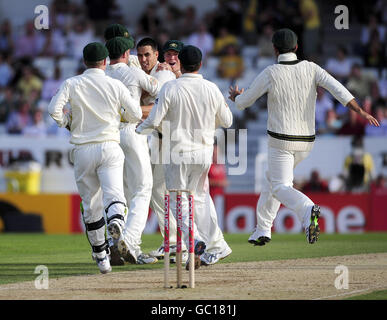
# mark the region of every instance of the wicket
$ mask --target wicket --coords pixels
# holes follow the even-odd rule
[[[189,283],[189,287],[194,289],[195,285],[194,270],[195,266],[194,259],[195,261],[194,248],[194,198],[192,192],[189,190],[171,190],[173,189],[165,191],[164,204],[164,276],[164,287],[169,289],[169,275],[170,253],[170,247],[169,240],[170,234],[169,232],[170,192],[176,192],[176,210],[177,230],[176,257],[177,279],[177,288],[182,288],[182,195],[184,191],[188,194],[189,210]]]

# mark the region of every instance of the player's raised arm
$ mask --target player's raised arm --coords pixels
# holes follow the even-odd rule
[[[378,122],[373,116],[369,114],[360,107],[351,93],[337,80],[326,71],[317,65],[315,65],[316,71],[316,84],[324,88],[330,92],[341,104],[348,107],[354,111],[367,120],[370,124],[375,126],[379,126]]]
[[[230,100],[234,101],[238,109],[242,110],[253,105],[255,101],[267,92],[269,88],[270,82],[265,70],[258,75],[250,86],[246,90],[237,88],[239,87],[237,85],[234,89],[231,85],[229,92],[230,96],[229,97]]]

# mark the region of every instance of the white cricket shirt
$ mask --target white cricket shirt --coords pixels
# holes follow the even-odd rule
[[[238,109],[242,110],[252,105],[258,98],[267,92],[268,118],[267,126],[269,137],[269,145],[273,147],[293,151],[307,151],[312,149],[315,136],[315,122],[316,88],[320,86],[326,89],[341,103],[345,105],[355,97],[338,81],[327,72],[316,64],[308,61],[298,61],[295,53],[286,53],[278,56],[278,63],[267,67],[257,76],[253,82],[245,92],[235,98],[235,102]]]
[[[113,141],[120,142],[119,126],[121,117],[121,106],[124,110],[122,115],[125,120],[129,122],[138,122],[142,116],[142,111],[139,103],[134,100],[127,89],[121,82],[106,75],[102,69],[94,68],[90,68],[80,75],[68,79],[63,83],[58,91],[51,101],[48,107],[48,112],[60,127],[65,127],[70,124],[70,128],[71,134],[70,143],[75,144],[80,144],[109,141]],[[63,108],[69,102],[71,106],[71,124],[69,118],[64,115]]]
[[[169,81],[164,84],[148,118],[138,127],[136,131],[145,133],[150,131],[144,129],[154,129],[159,126],[161,122],[169,122],[171,133],[171,138],[170,145],[171,153],[183,154],[198,151],[212,152],[216,127],[221,126],[227,128],[231,126],[233,117],[231,112],[222,94],[217,86],[213,83],[207,80],[203,79],[202,74],[186,73],[177,79]]]

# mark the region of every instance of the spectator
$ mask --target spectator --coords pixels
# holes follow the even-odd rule
[[[33,112],[32,117],[32,121],[31,123],[26,125],[22,130],[22,134],[26,136],[35,137],[45,137],[46,135],[47,128],[43,118],[43,114],[42,110],[38,109]]]
[[[375,118],[379,121],[380,127],[376,127],[377,131],[367,124],[365,128],[365,132],[366,136],[387,136],[387,118],[386,113],[387,115],[387,109],[383,106],[378,106],[375,111]]]
[[[321,87],[317,87],[316,109],[316,113],[315,117],[316,123],[316,127],[318,132],[320,127],[324,127],[325,125],[328,110],[332,110],[334,106],[332,99],[327,95],[325,90]]]
[[[386,177],[385,177],[381,174],[379,174],[376,179],[372,182],[371,183],[370,189],[372,193],[374,192],[383,191],[387,191],[387,182]]]
[[[341,128],[343,123],[342,122],[338,117],[335,110],[333,109],[329,109],[326,113],[326,118],[324,123],[321,123],[319,127],[317,132],[320,134],[329,135],[335,135],[340,128]]]
[[[4,54],[0,53],[0,89],[5,87],[9,84],[13,77],[14,73],[14,72],[9,62],[9,59],[6,54]]]
[[[7,119],[8,119],[9,115],[16,107],[17,102],[15,97],[14,94],[13,87],[9,86],[4,89],[3,97],[0,101],[0,124],[2,124],[6,123]]]
[[[375,30],[376,31],[380,42],[384,42],[386,33],[386,27],[380,24],[377,16],[373,14],[369,16],[369,18],[368,25],[362,27],[361,34],[361,42],[365,49],[366,48],[371,39],[372,34],[375,34]]]
[[[115,0],[84,0],[85,5],[87,14],[87,18],[95,24],[95,32],[97,36],[102,36],[103,32],[106,27],[110,22],[111,14],[112,11],[117,9],[117,5]]]
[[[236,46],[238,45],[238,41],[237,37],[229,33],[228,29],[226,27],[222,27],[219,32],[219,36],[215,38],[214,49],[214,54],[218,56],[224,53],[225,49],[228,45],[232,45]]]
[[[221,78],[231,79],[231,85],[233,85],[236,80],[240,78],[243,74],[244,70],[244,63],[243,58],[240,54],[237,47],[231,44],[225,48],[225,54],[221,55],[219,62],[217,71]]]
[[[361,100],[371,95],[371,90],[372,86],[377,86],[376,78],[372,74],[362,71],[361,65],[357,63],[354,63],[351,68],[351,72],[348,78],[347,87],[355,96]]]
[[[95,41],[94,32],[89,22],[82,19],[78,19],[74,24],[73,30],[69,32],[68,39],[68,44],[69,42],[67,54],[72,57],[79,60],[83,59],[83,48],[89,43]]]
[[[60,29],[49,29],[47,30],[42,30],[42,34],[44,34],[44,39],[42,44],[42,48],[40,54],[42,56],[56,57],[60,58],[62,56],[66,54],[66,39]]]
[[[188,37],[191,34],[197,30],[198,26],[197,15],[196,10],[194,6],[190,5],[185,8],[182,14],[181,20],[179,21],[178,34],[176,37],[177,39],[182,38]]]
[[[374,166],[373,159],[370,153],[369,153],[364,150],[363,139],[361,136],[354,136],[351,143],[352,149],[350,154],[345,158],[344,167],[344,175],[346,178],[346,190],[350,192],[364,192],[369,190],[370,183],[374,177]]]
[[[30,104],[25,100],[21,100],[17,109],[18,110],[14,110],[10,113],[6,123],[6,127],[7,133],[12,134],[21,134],[24,128],[27,126],[32,124],[32,118],[30,114]]]
[[[25,23],[25,30],[23,35],[18,38],[15,42],[15,52],[14,54],[16,59],[23,58],[32,58],[38,55],[40,50],[40,46],[41,42],[34,26],[33,21],[29,21]]]
[[[263,27],[263,31],[261,36],[259,36],[258,43],[259,58],[260,57],[271,58],[275,61],[275,56],[273,48],[272,38],[273,34],[273,29],[272,25],[268,24],[267,24]]]
[[[7,19],[1,24],[0,29],[0,53],[6,53],[11,54],[13,51],[14,44],[12,36],[12,27],[10,21]]]
[[[140,16],[138,23],[139,30],[139,34],[144,35],[150,36],[151,37],[155,37],[160,26],[160,21],[156,14],[156,8],[155,4],[151,3],[148,3],[144,13]]]
[[[357,113],[351,110],[348,110],[348,119],[338,131],[337,133],[340,135],[353,135],[362,136],[364,135],[365,125],[362,121],[360,121],[358,116]]]
[[[314,0],[300,0],[300,10],[304,23],[304,28],[302,40],[303,46],[303,53],[306,58],[312,60],[316,60],[317,56],[319,52],[320,38],[320,23],[319,10],[317,5]]]
[[[378,31],[374,31],[371,35],[371,37],[370,41],[366,46],[364,57],[364,64],[366,67],[373,68],[377,68],[380,72],[385,66],[386,61],[385,58],[385,54],[386,54],[382,43],[380,42],[379,38]]]
[[[17,83],[17,89],[20,91],[22,98],[27,99],[29,98],[29,96],[33,90],[37,90],[40,94],[40,92],[42,88],[42,81],[39,77],[34,74],[32,69],[30,66],[26,66],[23,70],[22,72],[22,76]]]
[[[187,38],[186,43],[186,44],[190,44],[195,46],[199,48],[202,52],[202,54],[203,58],[202,58],[204,65],[208,55],[211,54],[212,51],[214,47],[214,39],[213,37],[207,30],[206,24],[203,22],[201,22],[198,27],[198,29]]]
[[[328,182],[322,179],[321,178],[319,173],[317,170],[313,170],[311,173],[309,181],[306,182],[303,186],[301,190],[303,193],[312,192],[329,192],[328,186]]]
[[[228,185],[227,175],[226,170],[225,164],[221,163],[219,157],[220,148],[215,142],[213,153],[213,162],[211,166],[208,175],[209,181],[210,195],[214,201],[216,195],[224,195],[225,189]]]
[[[54,76],[55,77],[44,80],[42,88],[41,97],[42,100],[47,101],[49,102],[55,94],[62,82],[61,75],[61,70],[58,65],[55,68]]]
[[[339,174],[339,175],[332,177],[332,178],[329,182],[328,188],[331,193],[345,192],[346,190],[346,180],[344,174]]]
[[[344,46],[339,46],[337,50],[337,54],[335,58],[329,58],[326,65],[326,70],[331,73],[333,77],[334,77],[341,82],[346,82],[347,79],[350,73],[352,64],[350,60],[348,59],[347,54],[347,50]]]

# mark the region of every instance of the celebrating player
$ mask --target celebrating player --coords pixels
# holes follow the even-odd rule
[[[155,129],[164,121],[168,122],[175,132],[170,135],[175,137],[170,142],[170,150],[171,162],[164,165],[166,185],[167,189],[185,189],[192,190],[195,194],[204,193],[208,179],[208,173],[211,163],[216,123],[224,127],[229,127],[232,123],[232,114],[219,90],[216,85],[204,79],[198,73],[201,66],[201,51],[193,46],[184,46],[178,54],[181,65],[182,76],[165,84],[160,92],[157,102],[148,118],[135,130],[140,133],[150,129]],[[204,252],[205,244],[195,226],[195,252],[197,261]],[[187,201],[183,201],[183,224],[184,242],[188,248],[188,218]],[[199,225],[206,214],[204,207],[195,206],[196,221]]]
[[[111,230],[119,229],[126,219],[127,207],[124,194],[122,176],[124,160],[124,155],[119,145],[120,139],[119,128],[121,116],[120,112],[124,107],[123,118],[129,122],[134,123],[142,119],[142,111],[139,104],[130,95],[126,87],[119,81],[106,76],[104,72],[106,68],[107,49],[101,43],[89,43],[82,52],[87,70],[81,75],[70,78],[63,83],[57,93],[52,99],[48,108],[50,114],[60,127],[67,127],[71,133],[70,142],[75,145],[71,153],[77,187],[82,200],[83,216],[88,239],[91,245],[93,254],[101,273],[111,272],[111,265],[107,254],[108,244],[105,238],[105,220],[99,204],[100,199],[97,195],[102,188],[104,209],[106,213],[108,229],[117,240],[126,242],[121,236],[116,236]],[[63,113],[63,109],[69,101],[71,108],[71,117]]]
[[[124,177],[123,175],[125,197],[128,203],[129,209],[128,217],[124,231],[124,236],[127,241],[118,243],[118,249],[127,261],[132,263],[143,264],[156,263],[157,259],[141,252],[140,246],[142,234],[147,220],[152,189],[152,172],[147,141],[147,137],[135,133],[136,123],[128,123],[122,122],[120,131],[121,133],[121,140],[120,144],[125,154],[124,171]],[[155,97],[158,93],[160,89],[160,83],[153,77],[148,75],[138,67],[128,67],[130,50],[134,45],[133,41],[125,37],[115,37],[106,42],[106,46],[109,52],[110,64],[106,69],[106,74],[111,77],[120,80],[125,86],[137,103],[140,104],[140,99],[143,91],[147,92],[150,96]]]
[[[256,245],[264,245],[271,240],[271,228],[281,203],[296,213],[303,225],[308,242],[312,244],[318,240],[319,230],[318,219],[320,215],[320,207],[312,202],[306,195],[293,188],[293,168],[309,155],[315,139],[315,118],[316,88],[320,86],[328,90],[341,104],[350,108],[366,119],[372,125],[379,126],[377,120],[360,108],[351,93],[339,82],[323,69],[314,63],[306,61],[299,61],[295,53],[298,47],[296,34],[288,28],[276,31],[272,38],[275,53],[278,58],[278,64],[272,65],[263,70],[255,79],[247,90],[231,87],[229,91],[231,100],[242,110],[252,105],[260,97],[266,93],[268,94],[268,169],[265,176],[265,183],[258,202],[256,211],[257,217],[257,225],[255,230],[248,241]]]

